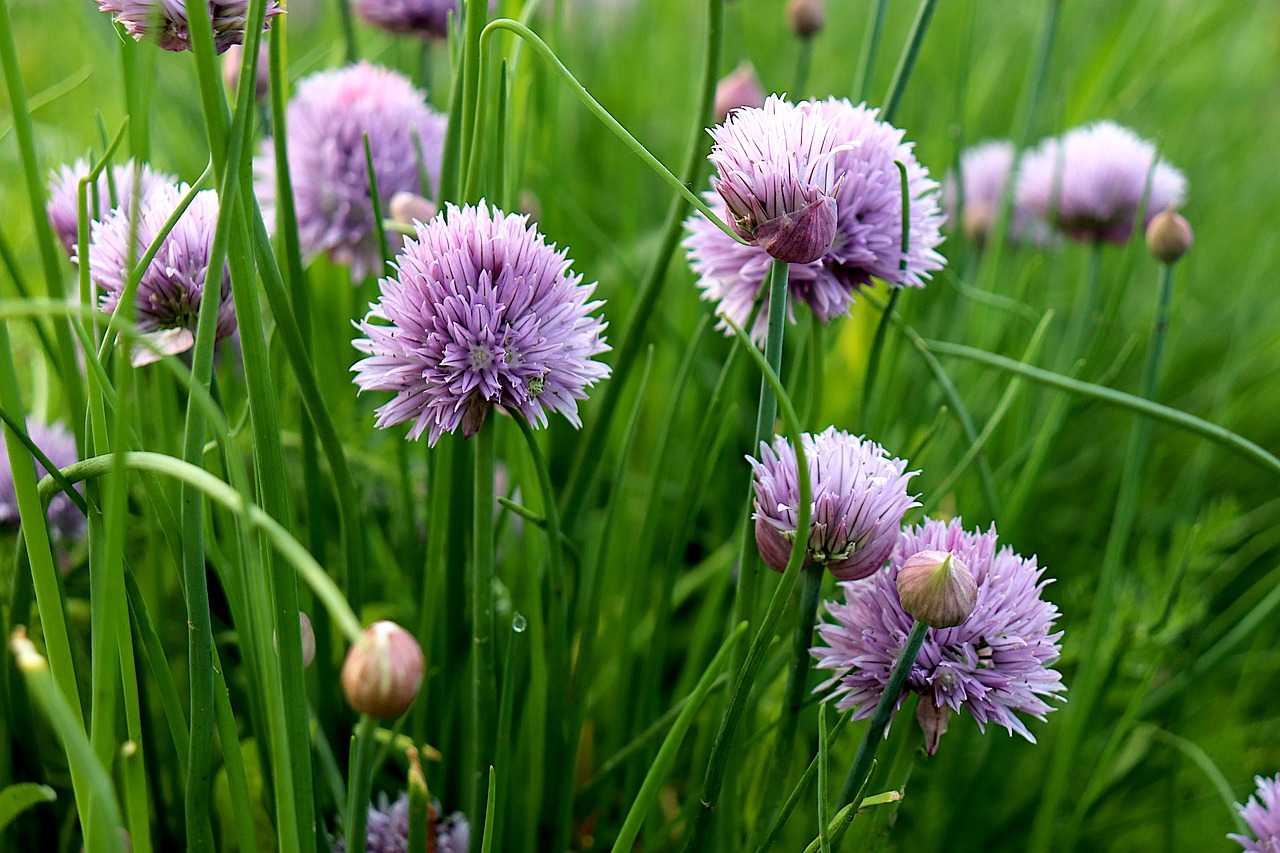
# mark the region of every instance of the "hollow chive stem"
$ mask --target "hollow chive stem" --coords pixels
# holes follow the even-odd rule
[[[765,284],[768,294],[768,313],[764,358],[773,374],[780,376],[789,291],[789,266],[786,262],[774,260]],[[759,569],[752,526],[748,521],[744,526],[739,548],[738,583],[735,594],[734,622],[744,621],[752,623],[755,612]],[[760,444],[773,435],[778,406],[778,399],[767,375],[761,379],[755,428],[751,449],[754,454]],[[735,655],[735,670],[741,666],[744,652]],[[747,491],[748,508],[751,500],[751,484],[749,479]]]
[[[870,723],[860,743],[854,762],[846,776],[839,801],[851,805],[854,815],[862,803],[876,753],[884,739],[885,730],[891,720],[909,674],[929,630],[925,623],[916,620],[877,704]]]
[[[685,853],[700,853],[705,847],[728,768],[728,761],[749,695],[778,621],[795,590],[808,549],[812,508],[812,489],[799,419],[778,375],[741,328],[726,317],[727,323],[773,389],[796,455],[798,490],[797,524],[790,557],[781,581],[776,587],[765,614],[754,634],[744,661],[736,670],[733,689],[712,746],[699,804],[694,812],[684,849]]]
[[[365,850],[366,827],[376,748],[375,732],[377,725],[375,720],[367,714],[362,714],[353,733],[347,786],[349,799],[346,805],[345,836],[347,850],[356,851]]]
[[[471,711],[472,715],[469,769],[473,775],[467,790],[472,797],[470,813],[479,826],[484,824],[482,811],[487,787],[486,771],[492,762],[493,710],[496,706],[496,680],[493,643],[493,618],[494,539],[493,531],[494,481],[496,438],[496,417],[491,415],[471,439],[474,445],[474,480],[472,516],[473,548],[469,594],[472,625]]]
[[[874,0],[871,13],[860,54],[857,76],[853,85],[854,102],[864,101],[867,95],[867,91],[873,76],[875,61],[885,16],[888,0]]]

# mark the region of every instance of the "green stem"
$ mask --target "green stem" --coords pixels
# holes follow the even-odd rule
[[[356,727],[352,740],[350,765],[348,775],[348,798],[345,827],[346,850],[356,851],[365,850],[365,843],[368,809],[373,777],[376,742],[374,734],[377,725],[375,720],[367,714],[362,714]]]
[[[767,283],[767,326],[764,357],[770,370],[780,376],[789,291],[789,264],[776,260],[772,263]],[[755,614],[759,568],[752,525],[748,522],[744,526],[740,542],[738,584],[736,590],[734,620],[752,622]],[[761,380],[754,436],[750,447],[753,453],[773,435],[778,405],[774,391],[767,376]],[[752,487],[749,477],[747,491],[747,501],[750,506]],[[735,662],[735,669],[742,664],[740,655]]]
[[[929,626],[916,620],[885,686],[846,778],[841,790],[840,801],[851,804],[855,812],[862,802],[864,790],[870,776],[876,752],[883,741],[885,731],[893,716],[914,662],[927,635]]]
[[[802,98],[809,79],[813,53],[813,38],[801,38],[800,42],[793,88],[791,94],[795,98]]]
[[[924,36],[928,28],[938,0],[922,0],[902,54],[899,59],[885,102],[882,118],[885,122],[892,122],[915,65]]]
[[[350,5],[350,0],[335,0],[338,8],[343,37],[345,59],[348,64],[357,62],[358,57],[358,46],[354,21]]]
[[[473,548],[469,594],[472,625],[472,664],[470,702],[471,722],[470,767],[474,775],[470,789],[474,797],[469,815],[477,825],[482,825],[483,815],[480,810],[485,796],[485,772],[492,762],[491,753],[496,687],[493,641],[493,606],[494,554],[493,522],[496,416],[491,414],[473,437],[475,453],[472,518]]]
[[[712,813],[718,803],[735,737],[746,703],[782,612],[795,590],[808,549],[812,504],[812,489],[799,419],[778,375],[742,329],[726,318],[728,324],[771,385],[784,418],[796,457],[798,492],[797,526],[789,561],[747,652],[746,658],[736,672],[733,689],[712,746],[699,804],[694,813],[684,849],[687,853],[698,853],[706,848],[707,836],[711,829]]]
[[[754,849],[754,853],[767,853],[774,848],[777,838],[803,795],[804,791],[817,773],[819,758],[816,754],[763,835],[761,842]],[[829,737],[832,741],[838,736],[844,727],[852,718],[852,713],[845,713],[829,731]]]
[[[472,171],[478,169],[479,151],[483,148],[480,131],[482,68],[486,66],[483,35],[486,29],[489,7],[488,0],[463,0],[461,5],[465,6],[461,79],[462,91],[460,151],[462,155],[461,165],[465,167],[460,184],[464,189],[463,202],[472,202],[478,200],[467,195],[465,189],[470,185]]]
[[[858,66],[858,72],[853,85],[853,101],[858,102],[865,101],[868,89],[873,76],[875,60],[884,21],[888,0],[873,0],[872,14],[865,33]]]
[[[678,714],[647,773],[639,791],[629,810],[612,848],[613,853],[629,853],[634,849],[636,839],[676,758],[687,731],[711,690],[732,649],[736,646],[748,627],[746,623],[738,623],[707,668]]]
[[[590,493],[604,442],[631,372],[641,352],[648,323],[653,315],[667,277],[667,268],[679,242],[688,206],[683,195],[678,195],[671,202],[656,253],[636,297],[614,364],[611,380],[605,387],[596,418],[588,425],[570,475],[563,504],[565,518],[577,519]],[[707,33],[699,101],[681,183],[695,187],[699,182],[706,159],[706,127],[713,121],[714,101],[722,50],[725,0],[707,0]]]

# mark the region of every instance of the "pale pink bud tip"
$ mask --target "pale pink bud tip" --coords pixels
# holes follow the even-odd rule
[[[967,619],[975,607],[977,596],[977,582],[966,564],[953,554],[943,551],[925,550],[915,554],[904,563],[897,576],[897,589],[904,610],[916,619],[934,628],[947,628],[959,625]]]
[[[400,716],[411,706],[417,695],[423,676],[423,655],[415,637],[391,621],[379,621],[368,627],[348,653],[341,672],[341,683],[349,704],[357,711],[381,719],[390,719]]]
[[[787,9],[788,22],[793,32],[800,38],[812,38],[822,30],[825,24],[825,10],[823,0],[790,0]]]
[[[397,191],[392,197],[389,204],[389,213],[394,221],[408,225],[418,222],[429,222],[436,216],[437,209],[433,203],[419,195],[403,191]]]
[[[754,69],[750,62],[743,62],[730,74],[720,80],[717,86],[715,98],[715,110],[717,121],[722,123],[732,111],[742,108],[758,108],[764,106],[765,94]]]
[[[302,661],[304,668],[310,666],[314,659],[316,650],[316,641],[313,626],[307,614],[299,611],[299,626]]]
[[[1186,219],[1171,208],[1165,210],[1152,219],[1146,230],[1146,240],[1148,248],[1152,255],[1164,264],[1171,264],[1177,261],[1186,253],[1193,243],[1194,237],[1192,229]]]

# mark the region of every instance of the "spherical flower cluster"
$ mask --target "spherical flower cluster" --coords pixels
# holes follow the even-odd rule
[[[356,0],[354,7],[358,14],[370,24],[395,33],[410,33],[429,38],[447,39],[450,16],[459,16],[459,0]]]
[[[151,347],[138,347],[133,358],[138,366],[192,347],[218,215],[218,198],[212,189],[198,192],[148,266],[137,286],[134,321],[142,331],[152,333]],[[134,226],[128,211],[120,208],[94,227],[89,260],[92,279],[102,291],[100,309],[109,315],[114,312],[126,287],[130,261],[140,259],[179,204],[188,187],[181,185],[166,185],[150,194],[139,209],[133,250],[129,245],[129,235]],[[228,272],[225,265],[219,280],[219,301],[216,334],[218,340],[233,333],[236,325]]]
[[[788,283],[792,299],[804,301],[824,323],[848,312],[856,291],[877,277],[893,286],[923,286],[926,279],[946,262],[935,248],[942,242],[941,227],[943,219],[936,192],[937,184],[915,158],[912,144],[904,141],[902,131],[877,119],[878,111],[841,100],[803,102],[794,108],[825,123],[831,146],[832,183],[837,217],[834,237],[825,253],[812,263],[791,263]],[[717,303],[717,312],[740,325],[745,324],[768,273],[771,257],[763,247],[738,244],[699,214],[685,222],[689,233],[684,243],[703,298]],[[910,217],[909,245],[903,257],[901,179],[895,160],[907,168]],[[767,297],[750,332],[757,340],[764,337],[767,315]],[[713,193],[705,197],[720,217],[729,215],[725,202]],[[751,111],[738,110],[735,118]]]
[[[1017,184],[1017,205],[1041,219],[1055,223],[1067,236],[1080,241],[1122,243],[1129,238],[1146,195],[1144,225],[1162,211],[1184,201],[1187,181],[1180,171],[1158,158],[1155,146],[1129,129],[1107,120],[1069,130],[1063,137],[1048,139],[1024,156]]]
[[[557,251],[524,216],[506,214],[482,202],[477,206],[449,207],[444,214],[417,226],[417,237],[408,241],[396,260],[396,275],[380,280],[380,297],[360,326],[365,336],[354,343],[367,357],[354,364],[355,382],[363,390],[394,391],[395,397],[377,410],[379,428],[412,421],[411,439],[427,431],[432,445],[447,431],[474,435],[494,406],[517,411],[534,426],[546,425],[548,412],[559,412],[578,427],[577,401],[586,398],[586,389],[609,374],[609,368],[592,358],[606,351],[603,322],[592,313],[604,303],[590,300],[596,285],[584,285],[563,250]]]
[[[110,14],[137,41],[152,37],[163,50],[182,51],[191,49],[191,42],[185,0],[97,0],[100,10]],[[233,45],[243,43],[249,4],[248,0],[208,0],[216,51],[222,53]],[[283,7],[279,0],[266,0],[266,26],[274,16],[282,14]]]
[[[98,217],[94,217],[94,198],[93,187],[89,188],[88,209],[91,219],[104,219],[116,208],[131,209],[135,174],[144,199],[155,189],[176,182],[173,177],[153,170],[148,166],[129,161],[111,168],[110,180],[105,169],[97,180],[97,205]],[[51,178],[46,213],[51,226],[67,253],[74,254],[78,236],[78,183],[90,173],[90,166],[82,159],[59,168]],[[111,191],[113,184],[115,205]]]
[[[838,579],[853,580],[866,577],[880,568],[895,548],[904,513],[917,504],[906,488],[914,472],[906,472],[906,461],[892,457],[879,445],[830,427],[822,433],[802,435],[812,488],[812,517],[806,564],[827,567]],[[781,572],[786,568],[795,536],[799,498],[796,456],[790,441],[779,435],[772,446],[761,444],[759,461],[748,458],[753,469],[755,539],[764,563]]]
[[[407,794],[402,794],[392,803],[388,803],[385,795],[381,795],[377,806],[371,805],[367,814],[365,853],[406,853],[409,849],[409,802]],[[440,810],[438,803],[432,803],[428,815],[428,841],[435,843],[430,849],[438,853],[468,853],[470,846],[470,826],[465,816],[457,811],[442,819],[438,817]],[[333,853],[345,853],[345,838],[339,837],[333,840]]]
[[[726,204],[734,230],[744,239],[764,249],[772,257],[792,263],[810,263],[827,253],[836,234],[837,208],[833,195],[837,186],[833,158],[835,144],[828,126],[817,114],[771,95],[762,108],[737,110],[711,132],[715,143],[709,156],[717,171],[711,183]]]
[[[842,584],[844,599],[826,607],[835,621],[819,624],[820,645],[811,650],[818,668],[834,671],[834,676],[817,689],[831,691],[840,709],[855,708],[854,718],[870,718],[911,631],[913,620],[902,607],[896,582],[902,564],[921,551],[944,551],[955,555],[969,568],[978,586],[976,604],[968,617],[956,627],[929,630],[905,688],[920,695],[917,714],[930,753],[935,752],[952,714],[966,711],[983,730],[991,722],[1034,742],[1034,737],[1016,713],[1042,719],[1052,708],[1045,700],[1066,692],[1059,673],[1050,668],[1059,658],[1061,633],[1053,630],[1058,608],[1041,597],[1047,582],[1034,558],[1023,558],[1007,547],[998,549],[994,526],[987,533],[966,532],[958,519],[948,523],[929,519],[922,525],[904,530],[888,566],[863,582]]]
[[[965,150],[960,157],[960,177],[949,172],[943,187],[943,199],[948,220],[953,227],[959,226],[969,240],[981,244],[995,226],[1014,165],[1015,151],[1013,143],[1007,140],[987,140]],[[1043,242],[1047,226],[1030,211],[1014,203],[1008,233],[1011,239],[1020,241]]]
[[[54,465],[63,468],[79,461],[74,436],[60,424],[44,424],[31,420],[26,423],[28,436]],[[83,534],[85,527],[84,517],[67,494],[60,491],[48,503],[47,516],[51,530],[55,537],[63,541],[75,540]],[[0,525],[11,525],[20,522],[14,479],[7,451],[6,436],[7,430],[0,429]],[[35,466],[37,479],[49,473],[37,460]]]
[[[376,239],[364,139],[368,135],[382,211],[398,191],[420,192],[419,156],[433,187],[439,178],[446,119],[426,105],[424,94],[398,73],[363,62],[345,68],[317,73],[302,81],[287,110],[287,149],[302,250],[309,255],[325,253],[335,262],[350,265],[355,278],[382,272],[384,265]],[[267,222],[273,222],[276,192],[275,158],[268,143],[255,161],[256,185]]]
[[[1238,834],[1232,834],[1228,837],[1237,842],[1249,853],[1280,853],[1280,773],[1269,779],[1261,776],[1255,778],[1257,789],[1255,795],[1251,796],[1247,803],[1237,808],[1254,837]]]

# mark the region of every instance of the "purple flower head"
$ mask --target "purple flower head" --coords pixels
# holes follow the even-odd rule
[[[63,468],[78,461],[74,436],[59,424],[43,424],[30,419],[26,424],[28,435],[54,465]],[[67,494],[60,492],[49,501],[47,516],[51,530],[56,538],[66,541],[77,539],[83,534],[85,527],[84,518]],[[18,523],[19,517],[15,486],[6,446],[6,430],[0,430],[0,525],[6,526]],[[48,473],[43,465],[36,461],[35,466],[37,479]]]
[[[1280,773],[1271,778],[1259,776],[1254,778],[1257,788],[1255,795],[1251,796],[1247,803],[1237,807],[1241,816],[1249,827],[1254,837],[1231,833],[1228,837],[1237,842],[1249,853],[1280,853]]]
[[[1061,632],[1052,631],[1059,610],[1041,597],[1047,582],[1034,558],[1023,558],[1006,546],[998,550],[995,526],[985,533],[966,533],[958,519],[946,523],[932,519],[904,530],[888,566],[863,582],[843,584],[844,602],[828,602],[827,609],[835,621],[821,623],[817,629],[823,645],[811,649],[818,668],[834,671],[834,675],[817,689],[835,688],[831,693],[840,709],[856,708],[855,719],[871,717],[914,622],[901,605],[895,580],[903,563],[922,550],[950,552],[970,569],[978,586],[976,604],[968,618],[953,628],[930,629],[908,678],[907,688],[920,695],[917,714],[930,753],[934,753],[951,715],[965,709],[983,731],[992,722],[1035,743],[1035,738],[1015,711],[1043,720],[1052,707],[1045,700],[1066,692],[1059,673],[1049,667],[1059,658]]]
[[[888,559],[898,540],[902,518],[907,510],[918,505],[906,489],[915,472],[906,472],[906,461],[891,457],[880,445],[830,427],[818,435],[806,434],[802,437],[812,485],[812,520],[806,563],[825,566],[839,579],[852,580],[871,575]],[[783,572],[788,561],[796,531],[799,491],[794,449],[787,437],[777,436],[772,446],[761,443],[759,461],[747,457],[753,469],[755,537],[762,560],[773,569]]]
[[[406,853],[409,849],[409,802],[407,794],[402,794],[392,803],[388,803],[386,795],[380,795],[378,805],[369,807],[367,815],[365,853]],[[430,848],[437,853],[469,853],[470,841],[470,825],[463,813],[455,812],[444,818],[439,818],[440,807],[437,801],[430,806],[428,814],[428,826],[429,842],[433,837],[434,845]],[[345,853],[345,838],[339,837],[333,840],[333,850],[337,853]]]
[[[1107,120],[1072,129],[1059,139],[1048,139],[1024,156],[1017,184],[1017,205],[1043,220],[1053,222],[1067,235],[1079,241],[1123,243],[1129,238],[1150,177],[1150,191],[1146,201],[1144,225],[1166,208],[1179,206],[1186,194],[1186,180],[1180,171],[1157,158],[1155,147],[1129,129]]]
[[[948,173],[943,186],[943,200],[948,221],[954,226],[959,224],[967,238],[981,244],[995,225],[1014,164],[1015,148],[1009,140],[988,140],[966,149],[960,156],[962,188],[954,173]],[[1020,241],[1043,242],[1046,236],[1044,223],[1031,212],[1015,204],[1011,214],[1009,238]],[[963,188],[963,198],[957,191]]]
[[[459,0],[355,0],[355,8],[359,15],[370,24],[395,33],[412,33],[426,38],[447,39],[450,16],[459,16]]]
[[[153,37],[161,48],[170,51],[183,51],[191,48],[185,0],[97,0],[100,11],[108,13],[137,41]],[[221,53],[235,44],[243,44],[249,1],[245,0],[208,0],[216,50]],[[265,30],[273,17],[284,12],[280,0],[267,0]]]
[[[772,257],[792,263],[810,263],[825,255],[835,237],[837,213],[834,195],[837,185],[833,160],[835,146],[827,124],[809,112],[776,96],[770,96],[761,108],[742,108],[731,113],[724,123],[710,130],[715,143],[709,156],[717,171],[711,182],[727,206],[733,228],[744,239],[765,250]]]
[[[70,164],[63,164],[50,179],[49,197],[46,209],[48,220],[56,235],[69,255],[75,252],[78,234],[78,182],[89,174],[91,166],[82,159]],[[132,161],[112,167],[110,182],[104,169],[97,181],[97,207],[99,219],[103,219],[116,208],[128,209],[132,202],[135,171],[137,172],[144,199],[156,188],[173,183],[175,179],[168,175],[153,171],[148,165],[139,167]],[[93,188],[90,187],[88,199],[90,218],[94,212]],[[111,185],[114,184],[116,205],[112,205]]]
[[[946,261],[935,249],[942,242],[941,227],[943,219],[936,194],[937,184],[915,158],[912,144],[904,141],[902,131],[877,119],[877,110],[843,100],[801,102],[795,109],[824,120],[832,142],[837,226],[831,248],[816,262],[790,265],[789,285],[792,301],[802,300],[825,322],[848,312],[856,291],[877,277],[892,285],[922,287],[926,279]],[[771,258],[762,248],[738,244],[698,214],[686,221],[688,233],[685,243],[703,298],[717,303],[717,311],[739,325],[745,324],[766,276]],[[910,202],[910,240],[905,260],[902,251],[901,183],[895,160],[907,167]],[[767,326],[767,304],[761,307],[751,334],[762,341]],[[728,216],[724,202],[711,194],[706,197],[719,216]]]
[[[302,81],[289,105],[287,147],[302,250],[309,255],[325,253],[335,262],[350,265],[356,279],[382,272],[384,264],[375,236],[373,207],[369,189],[364,139],[368,134],[382,211],[398,191],[421,192],[418,168],[419,144],[423,163],[433,186],[438,182],[446,119],[426,105],[424,94],[400,74],[363,62],[340,69],[317,73]],[[267,222],[273,222],[276,192],[275,159],[268,143],[255,160],[256,185]]]
[[[603,335],[606,324],[592,313],[604,303],[590,300],[595,288],[572,271],[566,250],[556,250],[524,216],[506,214],[481,202],[478,206],[450,207],[430,222],[417,224],[417,239],[409,239],[395,261],[396,275],[380,280],[380,297],[359,327],[366,336],[353,342],[366,356],[352,367],[361,390],[395,391],[395,397],[377,410],[377,427],[385,428],[411,420],[410,439],[428,431],[432,445],[445,432],[475,433],[494,406],[515,410],[536,426],[546,426],[548,411],[561,412],[575,427],[580,425],[576,401],[587,398],[586,389],[609,374],[609,367],[592,358],[608,350]]]
[[[135,322],[142,331],[152,333],[152,343],[164,354],[176,354],[192,347],[218,213],[218,198],[213,190],[198,193],[166,238],[138,284],[135,303]],[[146,198],[139,211],[133,252],[129,247],[129,235],[133,225],[129,212],[121,208],[94,226],[89,260],[92,279],[102,291],[100,309],[109,315],[114,312],[125,289],[130,259],[140,259],[188,190],[185,185],[170,185],[159,188]],[[228,275],[225,266],[220,281],[220,299],[216,332],[218,340],[231,334],[236,325]],[[149,348],[139,348],[134,355],[134,364],[142,365],[159,357]]]
[[[745,60],[733,72],[721,79],[718,83],[715,95],[715,114],[719,122],[724,122],[732,111],[743,108],[760,108],[764,106],[765,95],[753,65]]]

